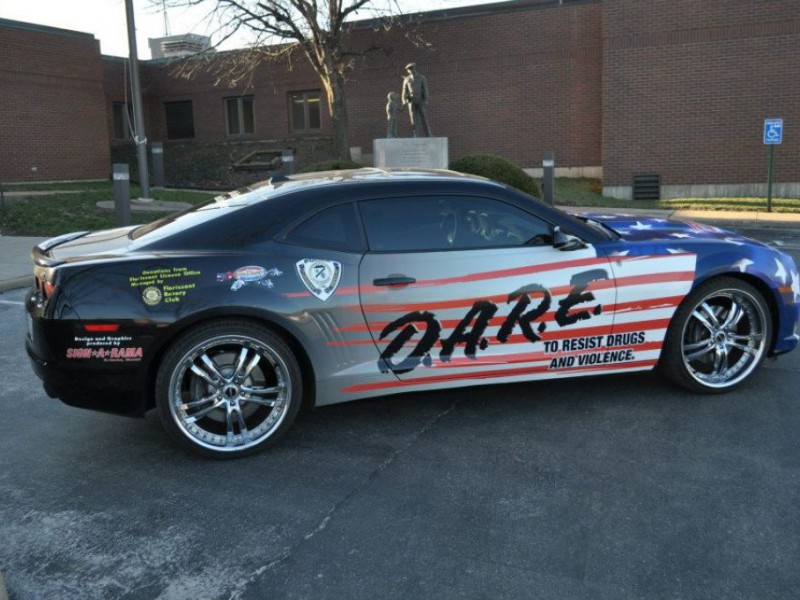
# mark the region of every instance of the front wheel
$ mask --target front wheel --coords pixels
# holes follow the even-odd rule
[[[761,294],[751,285],[735,278],[721,277],[704,283],[690,293],[676,312],[667,333],[660,366],[665,375],[674,382],[693,391],[715,393],[727,391],[743,383],[758,367],[766,354],[772,335],[772,323],[768,308]]]
[[[244,321],[232,320],[205,324],[179,338],[166,354],[158,373],[156,383],[156,400],[162,424],[175,439],[195,452],[214,458],[231,458],[252,454],[274,443],[292,425],[301,404],[302,380],[299,366],[292,352],[283,340],[268,328]]]

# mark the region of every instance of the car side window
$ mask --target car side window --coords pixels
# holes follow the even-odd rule
[[[354,206],[349,203],[330,207],[312,216],[294,228],[285,236],[284,240],[289,243],[307,246],[345,251],[359,252],[364,250],[364,245]]]
[[[370,249],[374,251],[422,251],[457,250],[551,244],[550,224],[513,205],[491,198],[464,196],[420,196],[361,201],[359,205]]]

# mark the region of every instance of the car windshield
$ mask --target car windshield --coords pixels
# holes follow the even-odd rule
[[[607,225],[599,221],[586,217],[574,215],[569,215],[577,220],[588,225],[600,233],[608,239],[613,240],[621,238],[620,234]]]

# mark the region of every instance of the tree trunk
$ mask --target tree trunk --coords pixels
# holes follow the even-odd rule
[[[333,151],[336,159],[350,161],[351,157],[349,144],[347,108],[346,103],[345,80],[343,74],[335,71],[327,74],[326,90],[332,126],[333,142]]]

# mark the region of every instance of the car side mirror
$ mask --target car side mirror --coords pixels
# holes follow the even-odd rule
[[[587,247],[585,243],[577,237],[564,233],[558,225],[554,225],[551,230],[551,234],[554,248],[563,251],[572,251],[585,248]]]

